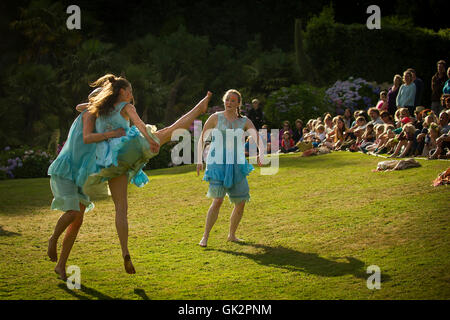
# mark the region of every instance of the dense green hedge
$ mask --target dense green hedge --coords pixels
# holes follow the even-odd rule
[[[415,68],[418,76],[425,82],[424,103],[429,103],[431,77],[436,73],[436,61],[443,59],[449,62],[450,42],[449,33],[442,30],[438,33],[431,30],[418,28],[383,24],[382,20],[381,29],[369,30],[365,25],[357,24],[347,25],[335,23],[330,15],[323,14],[310,20],[303,35],[305,53],[309,56],[310,60],[320,79],[319,85],[329,85],[337,79],[344,80],[351,76],[364,78],[369,81],[386,82],[391,82],[395,74],[400,74],[409,67]]]

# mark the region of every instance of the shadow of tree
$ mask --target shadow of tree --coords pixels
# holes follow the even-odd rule
[[[336,277],[349,274],[361,279],[366,279],[371,275],[366,273],[365,267],[365,263],[358,259],[351,257],[333,257],[329,259],[324,258],[315,253],[306,253],[287,248],[281,246],[273,247],[261,244],[247,243],[237,243],[242,246],[249,246],[258,249],[262,249],[262,252],[254,253],[239,252],[219,249],[209,249],[237,256],[242,256],[253,260],[262,265],[280,268],[295,272],[304,272],[309,274],[313,274],[325,277]],[[383,274],[382,281],[387,281],[391,278],[387,275]],[[338,260],[346,260],[344,261],[336,261]]]
[[[145,291],[145,290],[137,288],[135,288],[134,291],[134,293],[141,297],[144,300],[150,300],[150,299],[147,295]]]
[[[86,287],[85,285],[81,285],[81,287],[78,291],[77,289],[72,290],[68,288],[65,282],[63,283],[58,284],[58,287],[62,289],[73,296],[81,300],[90,300],[94,299],[91,297],[94,297],[100,300],[113,300],[115,299],[98,291],[92,288]],[[83,295],[78,292],[81,292],[87,295]],[[88,295],[90,296],[85,296]]]
[[[8,236],[6,237],[15,236],[21,236],[21,234],[20,233],[12,232],[8,231],[3,229],[3,226],[0,225],[0,236]]]

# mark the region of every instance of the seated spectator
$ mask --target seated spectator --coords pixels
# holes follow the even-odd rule
[[[327,113],[324,118],[325,130],[325,131],[327,134],[332,132],[334,128],[333,118],[332,118],[331,114]]]
[[[295,127],[293,131],[293,135],[292,137],[295,143],[296,143],[302,140],[303,136],[303,122],[299,119],[298,118],[295,122]]]
[[[325,126],[323,124],[319,124],[317,127],[315,139],[315,143],[316,142],[319,144],[325,141],[326,137],[326,135]]]
[[[393,153],[389,158],[399,157],[402,158],[414,153],[414,149],[416,140],[416,135],[415,137],[416,128],[410,123],[406,123],[403,128],[402,131],[398,137],[398,142]],[[402,150],[403,147],[403,152]]]
[[[395,146],[398,141],[399,140],[395,141],[396,137],[396,133],[394,132],[395,128],[393,125],[385,125],[385,132],[379,136],[380,140],[379,146],[375,149],[374,154],[388,153],[392,150],[391,154],[392,153]]]
[[[435,159],[439,158],[441,159],[448,158],[448,152],[450,148],[450,141],[449,136],[450,127],[449,123],[450,117],[446,111],[441,111],[439,118],[440,137],[436,139],[436,150],[431,154],[430,159]]]
[[[439,136],[439,126],[435,123],[431,123],[429,127],[429,129],[427,133],[421,133],[417,138],[421,140],[422,140],[422,136],[424,136],[423,141],[423,147],[420,153],[420,156],[427,157],[431,156],[437,147],[437,145],[436,141]]]
[[[343,119],[345,124],[347,128],[350,128],[353,122],[353,119],[351,111],[349,108],[346,108],[344,112]]]
[[[388,93],[384,90],[380,92],[380,100],[377,102],[376,107],[376,108],[380,113],[384,111],[388,111],[387,94]]]
[[[331,149],[336,150],[341,150],[342,146],[346,144],[346,142],[351,138],[347,135],[346,134],[347,128],[344,121],[344,118],[340,116],[337,116],[336,127],[335,125],[334,134],[334,144],[333,144]]]
[[[371,123],[375,125],[378,124],[382,124],[384,123],[382,119],[380,117],[380,111],[376,108],[370,108],[368,111],[369,117],[370,115],[371,121],[368,123]]]
[[[346,131],[346,136],[350,136],[351,140],[354,140],[353,144],[354,143],[355,143],[357,139],[361,137],[365,130],[367,125],[366,120],[363,116],[358,116],[356,120],[356,125]]]
[[[364,146],[364,148],[365,150],[362,149],[363,152],[367,152],[374,151],[380,146],[381,146],[382,140],[381,138],[385,131],[385,125],[377,125],[374,127],[375,135],[375,139],[374,143]]]
[[[283,134],[280,134],[279,139],[279,144],[281,147],[281,141],[282,141],[284,132],[287,130],[292,138],[293,133],[292,129],[290,127],[290,122],[287,120],[283,122],[282,130],[281,128],[280,132],[283,133]]]
[[[369,145],[373,144],[375,140],[375,136],[374,125],[373,123],[368,123],[366,127],[365,131],[362,136],[358,139],[357,140],[354,146],[350,147],[350,151],[355,151],[360,150],[364,152],[365,153],[367,152],[365,148]]]
[[[390,112],[384,111],[380,114],[380,117],[383,122],[383,124],[390,124],[395,125],[395,124],[392,117],[389,113]]]
[[[445,97],[443,106],[445,111],[450,110],[450,93],[447,97],[446,95]]]
[[[293,152],[296,151],[297,147],[296,149],[294,141],[291,137],[291,135],[289,131],[284,131],[282,138],[281,147],[280,151],[283,153]]]

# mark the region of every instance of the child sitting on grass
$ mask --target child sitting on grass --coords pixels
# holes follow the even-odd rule
[[[414,153],[414,145],[416,141],[415,133],[416,129],[412,124],[408,123],[406,124],[405,124],[402,131],[398,137],[398,142],[393,153],[390,157],[391,158],[398,157],[402,158],[408,156],[410,153]],[[402,148],[404,148],[403,150],[402,152]]]
[[[283,153],[293,152],[297,149],[295,146],[294,140],[291,137],[291,135],[289,131],[284,131],[281,144],[281,149],[279,150]]]
[[[376,125],[374,129],[375,131],[375,139],[374,143],[366,145],[365,148],[366,152],[368,152],[376,150],[380,145],[381,147],[382,140],[381,138],[382,136],[385,132],[386,125]],[[363,152],[365,151],[363,150],[362,150]]]
[[[366,147],[373,144],[375,140],[375,136],[374,125],[373,123],[369,123],[366,127],[366,131],[364,133],[361,138],[361,142],[358,144],[357,145],[358,149],[365,153],[367,152]]]

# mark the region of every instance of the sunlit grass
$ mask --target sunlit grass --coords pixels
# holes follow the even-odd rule
[[[130,251],[138,274],[129,276],[124,272],[114,222],[114,208],[111,199],[96,201],[96,208],[87,214],[68,263],[82,268],[82,290],[69,290],[53,273],[54,264],[46,258],[47,241],[60,213],[49,209],[52,198],[48,179],[35,179],[0,181],[0,299],[450,299],[450,276],[449,187],[431,187],[432,180],[449,166],[450,162],[419,160],[423,167],[394,172],[371,172],[382,159],[357,153],[339,152],[305,159],[296,154],[280,156],[280,170],[276,176],[259,175],[259,167],[249,177],[251,200],[247,205],[237,234],[247,242],[241,245],[226,242],[231,205],[225,201],[206,250],[197,246],[203,232],[205,216],[211,201],[205,197],[208,184],[197,177],[193,165],[149,172],[150,184],[140,189],[130,185],[129,200]],[[367,269],[372,264],[381,268],[382,282],[380,290],[369,290],[366,285]]]

